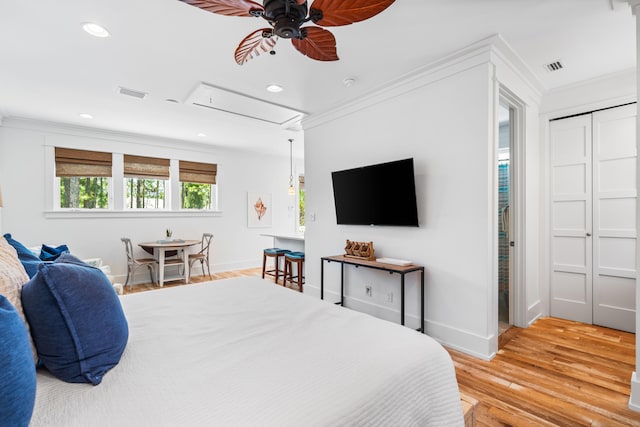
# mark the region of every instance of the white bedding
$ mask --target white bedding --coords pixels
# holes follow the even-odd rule
[[[256,277],[245,277],[121,296],[131,335],[120,364],[107,373],[99,386],[64,383],[42,370],[38,370],[36,403],[31,426],[275,426],[409,426],[460,426],[464,424],[453,364],[447,352],[434,340],[413,330],[307,296]]]

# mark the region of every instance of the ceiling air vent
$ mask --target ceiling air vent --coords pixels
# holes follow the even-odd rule
[[[563,69],[563,65],[559,60],[551,63],[546,64],[545,67],[548,70],[546,71],[552,72],[557,71],[561,69]]]
[[[135,90],[122,87],[118,87],[118,92],[122,95],[124,95],[136,98],[143,99],[147,96],[147,93],[145,92]]]

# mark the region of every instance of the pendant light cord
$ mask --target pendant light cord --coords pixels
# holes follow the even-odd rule
[[[289,195],[295,195],[295,189],[293,184],[293,180],[292,159],[292,145],[293,139],[289,139],[290,145],[290,178],[288,192]]]

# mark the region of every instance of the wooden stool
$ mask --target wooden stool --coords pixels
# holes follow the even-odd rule
[[[279,259],[284,255],[291,252],[287,249],[275,248],[269,248],[263,250],[263,259],[262,274],[262,278],[265,278],[265,275],[269,275],[275,277],[275,283],[278,283],[280,272],[282,271],[279,267]],[[268,257],[274,258],[274,268],[269,270],[266,269],[266,262]]]
[[[283,286],[285,286],[286,288],[287,282],[294,284],[295,283],[298,287],[299,292],[303,292],[303,285],[305,282],[304,274],[303,270],[304,266],[305,256],[304,252],[289,252],[284,255],[284,271]],[[295,262],[297,266],[297,273],[294,277],[292,270],[292,266]]]

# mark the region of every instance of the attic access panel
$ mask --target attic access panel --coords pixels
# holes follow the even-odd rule
[[[299,121],[305,116],[304,112],[299,111],[286,107],[236,92],[225,89],[203,82],[197,86],[187,98],[186,103],[201,107],[212,109],[249,118],[277,125],[284,125],[295,121]]]

